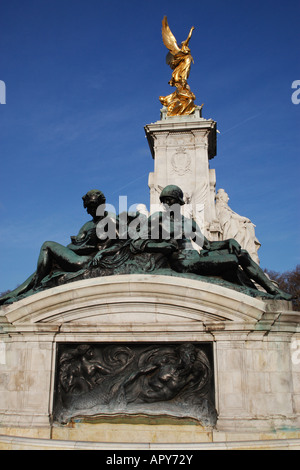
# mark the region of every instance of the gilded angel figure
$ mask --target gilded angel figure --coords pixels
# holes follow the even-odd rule
[[[191,28],[186,40],[181,43],[181,47],[179,47],[175,38],[171,31],[167,21],[167,17],[165,16],[162,22],[162,34],[163,42],[169,51],[166,58],[166,61],[173,71],[171,80],[169,82],[170,85],[176,87],[176,91],[169,96],[159,98],[162,104],[167,107],[169,116],[190,114],[194,111],[196,106],[194,102],[195,96],[191,91],[187,81],[190,72],[191,64],[193,60],[189,46],[189,42],[191,38],[194,27]]]

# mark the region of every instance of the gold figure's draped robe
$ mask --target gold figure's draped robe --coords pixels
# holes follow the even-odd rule
[[[194,102],[195,96],[191,91],[188,85],[183,86],[176,84],[176,91],[169,95],[164,97],[159,98],[162,105],[168,109],[167,116],[185,115],[189,115],[195,110],[196,106]]]
[[[172,86],[176,86],[177,83],[186,83],[189,76],[191,65],[193,59],[190,52],[184,52],[180,51],[174,56],[172,56],[172,61],[168,61],[170,65],[173,70],[172,77],[169,83]],[[168,58],[172,54],[168,54]]]

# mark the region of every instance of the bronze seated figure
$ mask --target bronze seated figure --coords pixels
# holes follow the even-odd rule
[[[197,223],[192,219],[188,219],[181,214],[180,207],[184,204],[182,191],[178,186],[170,185],[163,189],[160,198],[165,210],[146,217],[139,213],[126,215],[126,223],[124,228],[124,214],[113,219],[105,210],[105,197],[100,190],[91,190],[82,198],[84,207],[92,217],[80,230],[77,236],[71,238],[71,242],[67,247],[52,241],[46,241],[41,247],[36,270],[29,278],[13,291],[0,298],[0,305],[11,303],[45,289],[77,280],[107,275],[120,274],[148,273],[183,276],[194,276],[208,282],[219,282],[228,287],[244,286],[243,292],[254,295],[291,300],[292,296],[282,291],[267,277],[263,271],[253,260],[247,251],[242,249],[238,242],[233,239],[211,242],[204,237]],[[199,252],[192,247],[191,239],[200,247]],[[114,228],[111,232],[102,230],[108,225]],[[266,292],[258,291],[254,283],[260,285]]]

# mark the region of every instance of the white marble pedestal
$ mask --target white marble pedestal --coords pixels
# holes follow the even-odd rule
[[[187,216],[193,215],[206,236],[212,240],[217,239],[215,235],[217,229],[214,225],[216,224],[215,202],[215,187],[216,183],[215,170],[209,168],[209,162],[216,154],[216,122],[210,119],[205,119],[201,117],[199,108],[191,116],[168,117],[163,114],[161,120],[145,126],[145,131],[154,161],[154,172],[149,174],[150,201],[152,212],[159,204],[159,196],[162,189],[169,184],[177,185],[183,190],[185,200],[188,205],[183,208],[187,211]]]
[[[0,448],[103,448],[135,449],[270,448],[300,448],[300,330],[299,313],[291,310],[288,301],[264,301],[221,286],[191,279],[157,275],[120,275],[76,282],[48,290],[0,309],[1,342],[0,375]],[[205,428],[195,421],[182,421],[166,417],[156,418],[119,416],[115,420],[104,416],[95,422],[80,421],[66,426],[52,424],[53,398],[57,344],[65,342],[85,343],[180,342],[211,342],[214,353],[215,402],[219,420],[214,428]]]

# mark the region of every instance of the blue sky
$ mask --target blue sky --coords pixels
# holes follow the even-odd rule
[[[102,189],[109,203],[118,207],[118,195],[127,195],[129,205],[140,202],[149,205],[148,173],[153,170],[153,162],[145,136],[144,125],[158,120],[160,116],[159,96],[169,94],[173,89],[168,85],[170,70],[165,62],[166,50],[161,38],[161,21],[165,14],[178,43],[185,39],[191,26],[196,26],[190,45],[195,62],[191,70],[189,83],[199,105],[204,103],[203,117],[215,119],[219,128],[217,154],[210,166],[216,169],[217,188],[223,188],[229,193],[231,209],[251,219],[256,225],[256,234],[262,245],[259,254],[262,267],[282,271],[294,268],[299,261],[299,154],[300,106],[292,103],[292,81],[300,80],[299,33],[300,6],[298,0],[217,0],[213,2],[166,0],[139,1],[135,0],[0,0],[0,46],[1,54],[0,79],[6,83],[6,105],[0,105],[0,291],[14,288],[34,271],[40,246],[46,240],[54,240],[66,245],[87,219],[80,197],[90,189]]]

